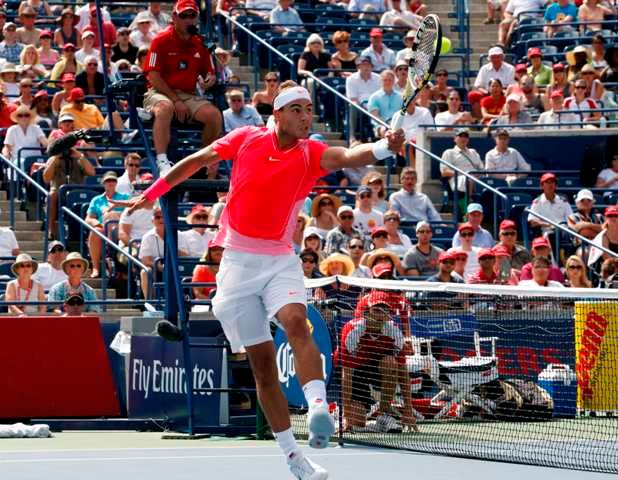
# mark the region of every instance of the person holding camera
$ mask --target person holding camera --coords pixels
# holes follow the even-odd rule
[[[50,209],[48,223],[48,235],[51,240],[57,232],[58,202],[58,191],[60,187],[65,184],[84,184],[86,176],[93,176],[96,174],[94,166],[87,159],[87,158],[74,148],[78,141],[84,138],[84,134],[80,132],[70,133],[53,142],[48,149],[49,158],[45,164],[43,172],[43,180],[50,185],[50,196],[47,198],[50,203]]]

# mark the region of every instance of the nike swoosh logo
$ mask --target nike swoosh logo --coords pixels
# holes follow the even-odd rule
[[[271,156],[268,160],[272,162],[278,162],[282,160]]]

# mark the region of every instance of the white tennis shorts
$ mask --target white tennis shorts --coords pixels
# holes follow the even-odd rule
[[[306,305],[306,297],[302,269],[298,256],[293,254],[276,256],[241,252],[225,249],[216,278],[217,290],[212,302],[214,314],[220,322],[233,351],[238,352],[244,347],[260,344],[272,340],[270,321],[274,321],[276,315],[283,306],[294,303]]]

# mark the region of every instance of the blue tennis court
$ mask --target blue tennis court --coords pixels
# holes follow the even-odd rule
[[[273,442],[219,438],[196,440],[161,440],[161,433],[107,432],[62,432],[49,439],[8,439],[0,441],[0,474],[3,479],[20,480],[84,480],[120,480],[124,479],[173,480],[216,478],[266,480],[291,478],[281,457],[279,449]],[[542,479],[547,480],[598,480],[615,478],[606,474],[436,456],[355,446],[345,446],[319,451],[304,450],[313,459],[329,470],[331,479],[372,480],[398,478],[425,478],[435,480],[473,479],[478,480]]]

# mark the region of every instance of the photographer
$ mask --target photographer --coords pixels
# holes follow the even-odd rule
[[[45,165],[43,173],[43,180],[50,185],[50,195],[47,200],[51,202],[50,207],[50,216],[48,220],[48,234],[49,238],[53,238],[57,230],[58,202],[58,191],[60,187],[65,184],[83,184],[86,176],[93,176],[96,174],[94,166],[79,152],[74,147],[79,140],[83,140],[86,136],[84,132],[76,132],[68,134],[52,143],[48,149],[49,158]]]

